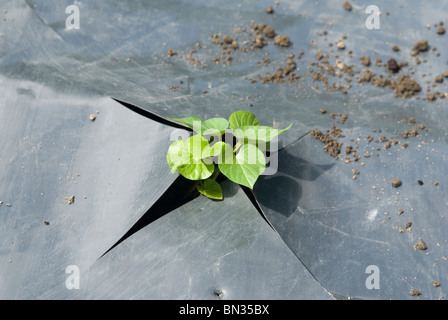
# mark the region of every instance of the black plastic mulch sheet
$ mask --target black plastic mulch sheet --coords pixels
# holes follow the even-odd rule
[[[0,140],[0,297],[7,299],[220,299],[323,299],[342,298],[379,299],[437,299],[447,296],[447,142],[446,78],[441,74],[448,69],[447,35],[437,31],[446,20],[447,5],[434,1],[379,1],[379,29],[366,28],[366,4],[353,0],[351,12],[343,8],[343,1],[281,1],[277,6],[272,2],[176,1],[75,1],[4,1],[0,3]],[[254,111],[261,123],[282,128],[294,122],[293,128],[281,136],[277,173],[260,177],[253,191],[253,200],[238,186],[224,181],[224,202],[216,202],[204,198],[182,199],[180,177],[171,174],[165,159],[174,128],[157,117],[227,117],[236,110]],[[254,47],[256,27],[263,22],[291,40],[288,47],[277,46],[266,35],[261,49]],[[419,83],[421,90],[406,98],[384,78],[398,82],[405,73]],[[317,138],[315,128],[343,144],[338,159],[331,157]],[[65,9],[72,4],[79,8],[79,29],[69,29],[71,12]],[[427,39],[430,48],[413,55],[414,42]],[[239,47],[232,48],[219,41],[228,34]],[[391,57],[401,66],[397,74],[388,69]],[[271,79],[275,72],[290,65],[294,67]],[[362,56],[370,56],[370,66],[359,63]],[[390,182],[397,177],[403,183],[397,188]],[[275,9],[271,15],[265,12],[269,4]],[[365,68],[374,73],[367,81]],[[264,221],[257,204],[269,222]]]

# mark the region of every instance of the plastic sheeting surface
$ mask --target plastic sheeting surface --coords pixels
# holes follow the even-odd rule
[[[352,298],[435,299],[446,296],[447,271],[447,168],[448,144],[446,99],[437,94],[447,92],[446,82],[433,82],[433,78],[448,70],[447,35],[437,35],[435,24],[446,20],[448,5],[437,1],[379,1],[381,29],[367,29],[364,2],[352,1],[352,11],[343,10],[342,1],[281,1],[278,7],[268,1],[75,1],[27,1],[2,1],[0,28],[0,134],[2,151],[0,155],[0,221],[0,294],[1,298],[213,298],[213,286],[224,288],[226,298],[330,298],[330,293]],[[253,194],[279,235],[273,232],[240,191],[220,204],[199,198],[153,222],[108,251],[176,181],[164,160],[173,128],[134,113],[112,99],[124,101],[163,117],[227,117],[235,110],[252,110],[263,124],[285,127],[294,120],[293,129],[282,135],[278,174],[260,178]],[[371,57],[370,70],[396,81],[401,74],[411,74],[423,89],[411,98],[395,97],[392,89],[355,81],[363,75],[362,56]],[[278,34],[290,36],[290,47],[277,47],[270,38],[262,49],[240,50],[253,45],[251,22],[272,25]],[[343,130],[341,159],[335,160],[322,150],[323,144],[307,133],[317,127],[324,132],[334,125]],[[257,78],[286,65],[292,59],[299,78],[291,83],[263,83]],[[82,275],[81,290],[68,290],[65,285],[67,265],[78,265]],[[229,54],[213,42],[212,34],[230,35],[241,47]],[[66,7],[75,4],[80,10],[80,29],[68,29]],[[398,133],[410,129],[409,118],[425,125],[417,137],[402,138]],[[327,89],[316,73],[327,74],[330,83],[350,85],[346,93]],[[379,271],[379,288],[367,288],[368,266],[376,266]],[[409,63],[396,74],[391,74],[384,65],[390,58]],[[426,38],[430,49],[412,57],[413,43]],[[350,143],[362,159],[344,163],[345,149]],[[322,67],[325,60],[342,76],[329,76]],[[212,234],[226,229],[235,236],[219,235],[220,245],[213,243]],[[413,249],[418,237],[425,241],[429,249],[422,251]],[[383,137],[401,142],[384,150]],[[242,214],[226,219],[216,216],[222,211]],[[399,176],[403,183],[398,189],[391,188],[391,180]],[[160,234],[170,226],[179,232],[170,236]],[[427,90],[436,94],[436,101],[426,101]],[[147,275],[146,281],[136,283],[135,274]],[[422,293],[418,298],[408,294],[412,288]],[[345,50],[339,50],[336,43],[343,38]],[[315,55],[320,52],[330,57],[320,61]],[[266,14],[265,7],[274,6],[274,14]],[[207,271],[204,275],[195,269],[196,263]],[[340,113],[348,116],[344,123],[338,122]],[[194,235],[184,228],[194,223]],[[209,251],[196,252],[206,242]],[[368,135],[382,141],[367,143]],[[196,218],[202,207],[204,222]],[[67,204],[69,196],[75,195],[75,203]],[[89,114],[96,114],[96,121],[89,121]],[[263,260],[263,268],[251,268]],[[397,52],[390,50],[394,44],[401,48]],[[168,56],[169,48],[178,54]],[[174,283],[181,283],[181,294]]]

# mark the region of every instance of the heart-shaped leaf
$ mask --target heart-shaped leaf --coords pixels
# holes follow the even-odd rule
[[[178,170],[181,175],[190,180],[203,180],[209,178],[213,173],[215,169],[215,165],[213,163],[207,164],[203,161],[202,160],[196,161],[198,160],[192,160],[192,163],[187,165],[183,165],[178,167]]]
[[[209,178],[213,174],[215,167],[211,161],[207,162],[203,162],[203,149],[208,150],[207,148],[210,148],[208,141],[204,139],[201,135],[194,135],[185,141],[179,140],[173,143],[170,147],[167,154],[167,160],[173,174],[177,170],[186,178],[192,180],[200,180]],[[210,154],[211,150],[207,152]]]
[[[229,123],[226,119],[222,118],[210,118],[203,122],[204,129],[202,130],[201,134],[214,134],[213,131],[215,130],[219,131],[220,135],[224,134],[227,128],[229,127]]]
[[[198,124],[202,124],[203,122],[201,118],[194,116],[190,116],[192,117],[178,118],[166,118],[169,120],[177,122],[182,124],[194,130],[194,125],[200,123]]]
[[[186,165],[184,164],[189,164],[191,156],[189,151],[188,144],[183,140],[178,140],[171,144],[171,145],[167,153],[167,161],[171,170],[172,173],[175,173],[179,166]]]
[[[221,141],[219,141],[212,146],[208,145],[202,150],[202,158],[207,164],[206,158],[220,156],[223,151],[225,147],[225,143]]]
[[[266,126],[244,126],[237,128],[233,130],[233,135],[237,138],[239,142],[243,143],[264,144],[269,143],[273,139],[279,135],[290,129],[293,123],[291,123],[287,128],[279,130],[272,127]]]
[[[226,156],[224,160],[217,165],[222,173],[233,182],[246,186],[252,189],[260,174],[262,174],[265,169],[266,161],[264,154],[255,145],[247,144],[241,147],[237,155]],[[225,155],[228,155],[227,151]]]
[[[259,124],[258,120],[257,119],[253,113],[246,111],[237,111],[233,113],[232,113],[229,118],[229,125],[232,130],[234,130],[237,128],[245,126],[258,126]]]
[[[222,189],[218,182],[212,179],[206,179],[208,180],[202,181],[197,185],[197,189],[200,193],[209,198],[219,200],[223,199],[223,194]]]

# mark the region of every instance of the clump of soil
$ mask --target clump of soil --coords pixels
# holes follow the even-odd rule
[[[427,51],[429,47],[428,41],[426,40],[419,40],[421,41],[417,41],[414,45],[412,55],[415,56],[419,54],[421,52]]]
[[[352,5],[347,1],[346,0],[343,4],[343,8],[347,11],[352,11]]]
[[[406,98],[409,98],[413,96],[421,90],[421,88],[419,84],[412,78],[408,75],[403,75],[398,78],[398,82],[395,88],[394,92],[395,96]]]
[[[167,54],[169,57],[174,56],[172,55],[177,55],[177,52],[171,49],[168,49]]]
[[[73,195],[69,197],[65,197],[65,198],[67,201],[67,202],[69,205],[74,203],[75,199],[75,196]]]
[[[285,47],[289,47],[290,45],[290,40],[288,36],[284,35],[276,35],[274,39],[274,44],[280,46]]]
[[[370,59],[370,57],[366,56],[362,56],[360,59],[361,64],[367,67],[370,66],[371,62]]]
[[[441,35],[445,34],[446,31],[444,27],[439,27],[436,32],[437,32],[437,34]]]
[[[281,66],[277,67],[277,69],[275,73],[273,73],[267,72],[265,76],[259,75],[257,76],[261,83],[282,83],[286,80],[290,83],[295,82],[298,78],[299,80],[299,76],[294,72],[296,68],[296,64],[292,59],[288,58],[286,62],[286,66],[282,67]]]
[[[275,32],[274,28],[273,28],[270,26],[266,26],[262,31],[265,36],[269,38],[273,38],[275,36]]]
[[[416,243],[414,247],[414,249],[423,250],[427,250],[428,248],[425,242],[420,238],[419,238]]]
[[[422,294],[421,291],[420,291],[416,289],[411,289],[409,293],[411,296],[420,296]]]
[[[325,144],[323,148],[325,152],[326,152],[332,157],[336,159],[338,159],[340,155],[342,146],[342,143],[339,142],[329,134],[321,132],[320,130],[316,128],[311,131],[312,135],[317,139]],[[333,129],[337,129],[336,128],[332,128],[334,132],[337,132]],[[335,134],[340,135],[340,132]]]
[[[387,61],[387,64],[388,70],[393,71],[391,72],[396,73],[400,71],[400,67],[395,59],[392,58]]]
[[[402,183],[400,179],[398,178],[394,178],[391,183],[392,185],[392,187],[397,188],[397,187],[401,186]]]
[[[435,83],[443,83],[444,80],[442,75],[439,75],[435,77],[434,80]]]

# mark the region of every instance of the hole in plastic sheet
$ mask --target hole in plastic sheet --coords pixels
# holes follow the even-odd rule
[[[106,254],[115,247],[132,235],[148,225],[172,211],[178,208],[196,198],[200,195],[196,188],[197,181],[189,180],[180,175],[175,181],[165,192],[145,213],[116,243],[103,254],[100,258]]]
[[[162,117],[155,114],[144,109],[129,103],[113,98],[112,99],[129,109],[133,111],[142,116],[162,124],[176,128],[183,129],[190,131],[193,131],[189,128],[174,122],[172,122]]]

